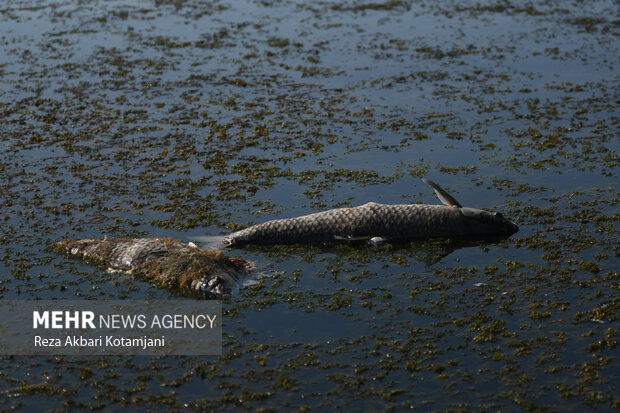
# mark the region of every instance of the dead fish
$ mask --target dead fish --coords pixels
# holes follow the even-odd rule
[[[192,243],[185,243],[167,238],[151,238],[131,239],[127,238],[113,239],[82,239],[61,241],[55,244],[58,250],[107,267],[112,271],[127,272],[140,275],[159,284],[174,289],[194,291],[211,298],[217,297],[230,292],[239,278],[252,268],[252,264],[240,258],[227,256],[218,249],[200,249]]]
[[[377,241],[386,240],[419,239],[442,237],[508,237],[518,231],[518,226],[507,219],[500,213],[465,207],[435,183],[427,179],[422,180],[431,186],[444,205],[409,204],[401,205],[388,205],[372,202],[356,207],[334,209],[293,218],[272,220],[230,234],[224,237],[223,242],[224,246],[241,246],[245,244],[258,244],[263,245],[326,242],[337,240],[356,240],[365,239]]]

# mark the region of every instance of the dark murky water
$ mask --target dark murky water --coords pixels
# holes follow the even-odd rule
[[[520,224],[520,233],[498,244],[464,246],[442,241],[394,246],[348,245],[243,249],[234,252],[258,264],[257,285],[242,289],[225,304],[224,356],[208,358],[3,358],[0,362],[0,398],[4,408],[162,408],[363,410],[367,409],[610,410],[619,408],[618,318],[618,100],[619,12],[615,1],[557,2],[350,1],[346,2],[144,2],[126,1],[9,1],[0,6],[0,257],[0,293],[4,299],[62,298],[162,298],[176,295],[127,276],[115,275],[44,250],[48,244],[66,238],[112,236],[168,236],[184,240],[224,233],[256,222],[367,202],[438,202],[419,178],[426,175],[448,189],[463,205],[500,211]]]

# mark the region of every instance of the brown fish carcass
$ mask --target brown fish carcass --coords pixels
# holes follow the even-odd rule
[[[78,256],[93,263],[105,265],[112,271],[128,272],[140,275],[161,285],[174,289],[198,292],[208,297],[217,297],[230,292],[238,279],[252,267],[251,263],[240,258],[227,256],[218,249],[200,249],[194,245],[166,238],[147,238],[133,239],[129,238],[105,239],[82,239],[62,241],[54,244],[59,250],[73,256]]]

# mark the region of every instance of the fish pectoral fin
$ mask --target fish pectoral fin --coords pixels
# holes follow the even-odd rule
[[[461,204],[454,198],[444,190],[440,186],[433,182],[425,178],[422,178],[423,182],[427,184],[432,187],[437,196],[444,205],[462,208]]]
[[[354,236],[350,235],[346,236],[335,235],[334,238],[336,240],[349,241],[353,242],[354,241],[367,241],[373,244],[378,245],[388,241],[388,238],[379,236]]]
[[[334,235],[334,239],[336,240],[351,241],[356,241],[369,240],[373,237],[369,236],[357,236],[349,235],[345,236],[339,235]]]

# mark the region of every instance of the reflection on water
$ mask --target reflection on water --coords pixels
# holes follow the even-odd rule
[[[218,236],[255,223],[373,201],[392,204],[436,201],[419,178],[430,175],[465,206],[499,211],[519,225],[521,231],[505,241],[472,244],[449,240],[393,245],[341,244],[239,249],[258,268],[254,278],[223,304],[225,319],[222,358],[4,358],[0,380],[2,405],[26,408],[116,408],[295,409],[491,409],[610,410],[618,406],[617,317],[618,130],[617,125],[617,6],[612,0],[575,3],[404,1],[293,2],[95,1],[77,3],[53,1],[11,2],[0,10],[0,258],[0,292],[3,299],[189,299],[126,275],[113,274],[51,253],[45,247],[64,238],[167,237],[186,241],[209,234]]]

